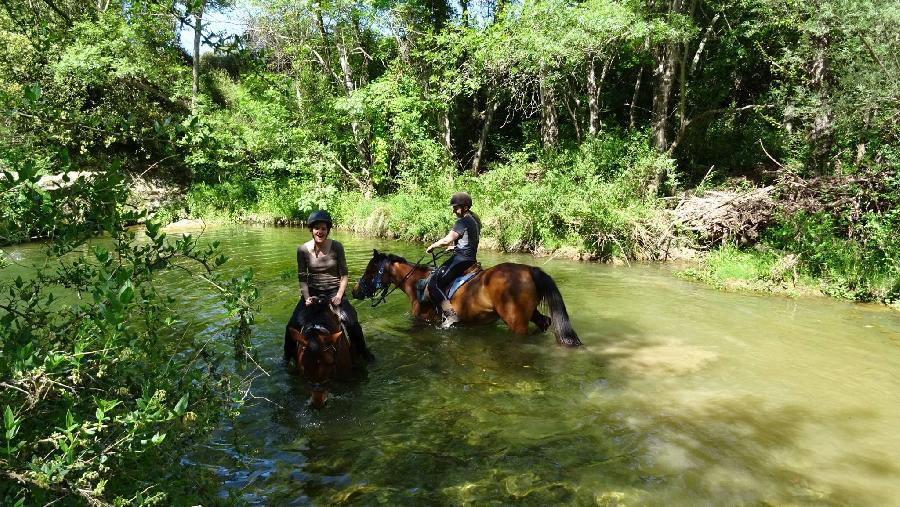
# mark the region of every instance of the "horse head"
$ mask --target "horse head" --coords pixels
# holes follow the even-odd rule
[[[386,290],[390,283],[388,269],[391,262],[391,256],[376,249],[373,252],[373,256],[369,262],[363,274],[354,286],[351,293],[354,298],[358,300],[374,297],[379,290]]]
[[[327,400],[327,385],[337,372],[342,333],[338,316],[330,307],[328,302],[320,302],[308,307],[308,322],[299,330],[289,327],[287,331],[296,343],[296,352],[295,359],[297,369],[310,384],[312,393],[309,404],[315,408],[322,408]]]

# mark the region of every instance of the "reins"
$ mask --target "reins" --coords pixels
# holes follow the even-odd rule
[[[392,289],[389,283],[381,289],[381,294],[377,295],[373,294],[372,299],[371,307],[375,307],[386,301],[386,297],[399,288],[403,283],[415,270],[428,253],[424,253],[416,263],[412,264],[409,272],[398,282],[394,283]],[[390,260],[386,257],[383,262],[377,275],[377,283],[380,284],[386,268]],[[437,260],[443,255],[450,252],[445,250],[436,254],[431,251],[432,259],[432,263],[435,268],[437,267]],[[380,288],[377,286],[376,291]]]

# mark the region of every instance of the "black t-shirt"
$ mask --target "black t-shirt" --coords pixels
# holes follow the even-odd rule
[[[459,258],[470,260],[476,260],[476,256],[480,237],[480,226],[477,220],[470,212],[462,217],[457,219],[452,230],[459,234],[453,254]]]

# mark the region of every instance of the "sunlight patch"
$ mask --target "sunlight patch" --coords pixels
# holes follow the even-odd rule
[[[612,358],[609,363],[612,368],[624,370],[630,374],[643,376],[658,375],[683,375],[699,371],[718,357],[718,353],[695,346],[686,344],[679,340],[671,339],[669,341],[659,344],[645,346],[629,344],[616,345],[603,349],[602,353]]]

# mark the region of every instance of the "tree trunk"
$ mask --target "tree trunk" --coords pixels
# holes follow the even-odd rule
[[[474,157],[472,161],[471,168],[472,173],[477,175],[479,173],[481,166],[487,139],[494,115],[499,105],[498,100],[490,99],[484,112],[482,115],[483,119],[483,123]]]
[[[821,175],[831,171],[830,153],[834,145],[833,130],[833,112],[831,106],[829,84],[830,73],[827,56],[831,35],[827,32],[820,35],[813,36],[815,51],[814,61],[812,62],[810,76],[810,86],[820,102],[809,138],[811,146],[810,158],[810,166]]]
[[[604,63],[599,80],[599,82],[596,77],[595,66],[595,59],[591,58],[589,66],[588,81],[589,123],[589,133],[593,136],[597,134],[602,126],[602,121],[600,117],[600,96],[605,78],[614,60],[614,56],[610,56]]]
[[[592,57],[589,62],[587,80],[587,88],[589,112],[589,135],[594,136],[598,133],[600,125],[599,115],[598,92],[598,86],[596,77],[595,58]]]
[[[303,100],[300,83],[299,79],[294,80],[295,97],[299,114],[301,118],[304,116],[304,107]]]
[[[452,160],[454,157],[452,145],[451,130],[451,126],[449,116],[449,111],[443,110],[440,114],[440,119],[443,129],[442,143],[449,158]]]
[[[683,129],[688,121],[686,115],[687,93],[687,64],[690,45],[685,42],[678,65],[679,71],[679,92],[678,101],[679,123],[679,129]],[[690,6],[688,10],[690,17],[693,17],[696,0],[691,0]]]
[[[558,141],[558,126],[555,101],[555,94],[552,86],[543,71],[539,80],[539,89],[541,109],[541,136],[543,145],[546,149],[555,146]]]
[[[635,114],[637,106],[637,102],[639,98],[639,91],[641,86],[643,71],[643,66],[638,67],[638,74],[635,83],[631,103],[629,109],[629,127],[633,129],[636,125]]]
[[[579,116],[578,116],[580,105],[580,100],[575,93],[565,93],[564,103],[568,111],[572,121],[573,126],[575,130],[576,138],[579,142],[583,140],[583,131],[580,124]]]
[[[654,72],[654,84],[653,101],[651,114],[652,138],[653,146],[660,152],[665,152],[668,147],[668,125],[669,107],[675,74],[677,49],[674,42],[659,45],[655,50],[656,65]]]
[[[367,137],[364,133],[361,124],[355,116],[351,116],[350,123],[355,145],[363,165],[363,169],[367,182],[371,182],[369,171],[372,165],[372,161],[368,149]],[[337,51],[343,79],[343,86],[347,97],[350,97],[356,88],[353,78],[348,52],[342,33],[336,39]]]
[[[317,26],[322,43],[322,52],[321,63],[333,78],[340,83],[341,81],[334,69],[332,63],[331,50],[330,52],[331,42],[325,27],[323,15],[320,4],[317,5],[316,16]]]
[[[654,52],[655,66],[653,74],[654,78],[654,90],[651,116],[652,138],[653,146],[660,152],[665,152],[668,148],[668,126],[669,108],[677,61],[678,43],[672,39],[656,45]],[[668,14],[680,13],[683,8],[683,0],[673,0]]]
[[[635,114],[637,110],[637,105],[639,98],[639,94],[642,82],[644,68],[642,64],[638,69],[638,74],[636,78],[632,98],[629,109],[629,127],[634,128],[636,124]],[[646,52],[649,48],[649,44],[650,40],[648,36],[644,41],[641,52]]]
[[[195,14],[194,39],[193,42],[193,59],[192,94],[191,110],[194,115],[197,111],[197,104],[199,89],[200,57],[200,48],[202,33],[202,19],[206,1],[202,0],[199,4],[198,10]]]

